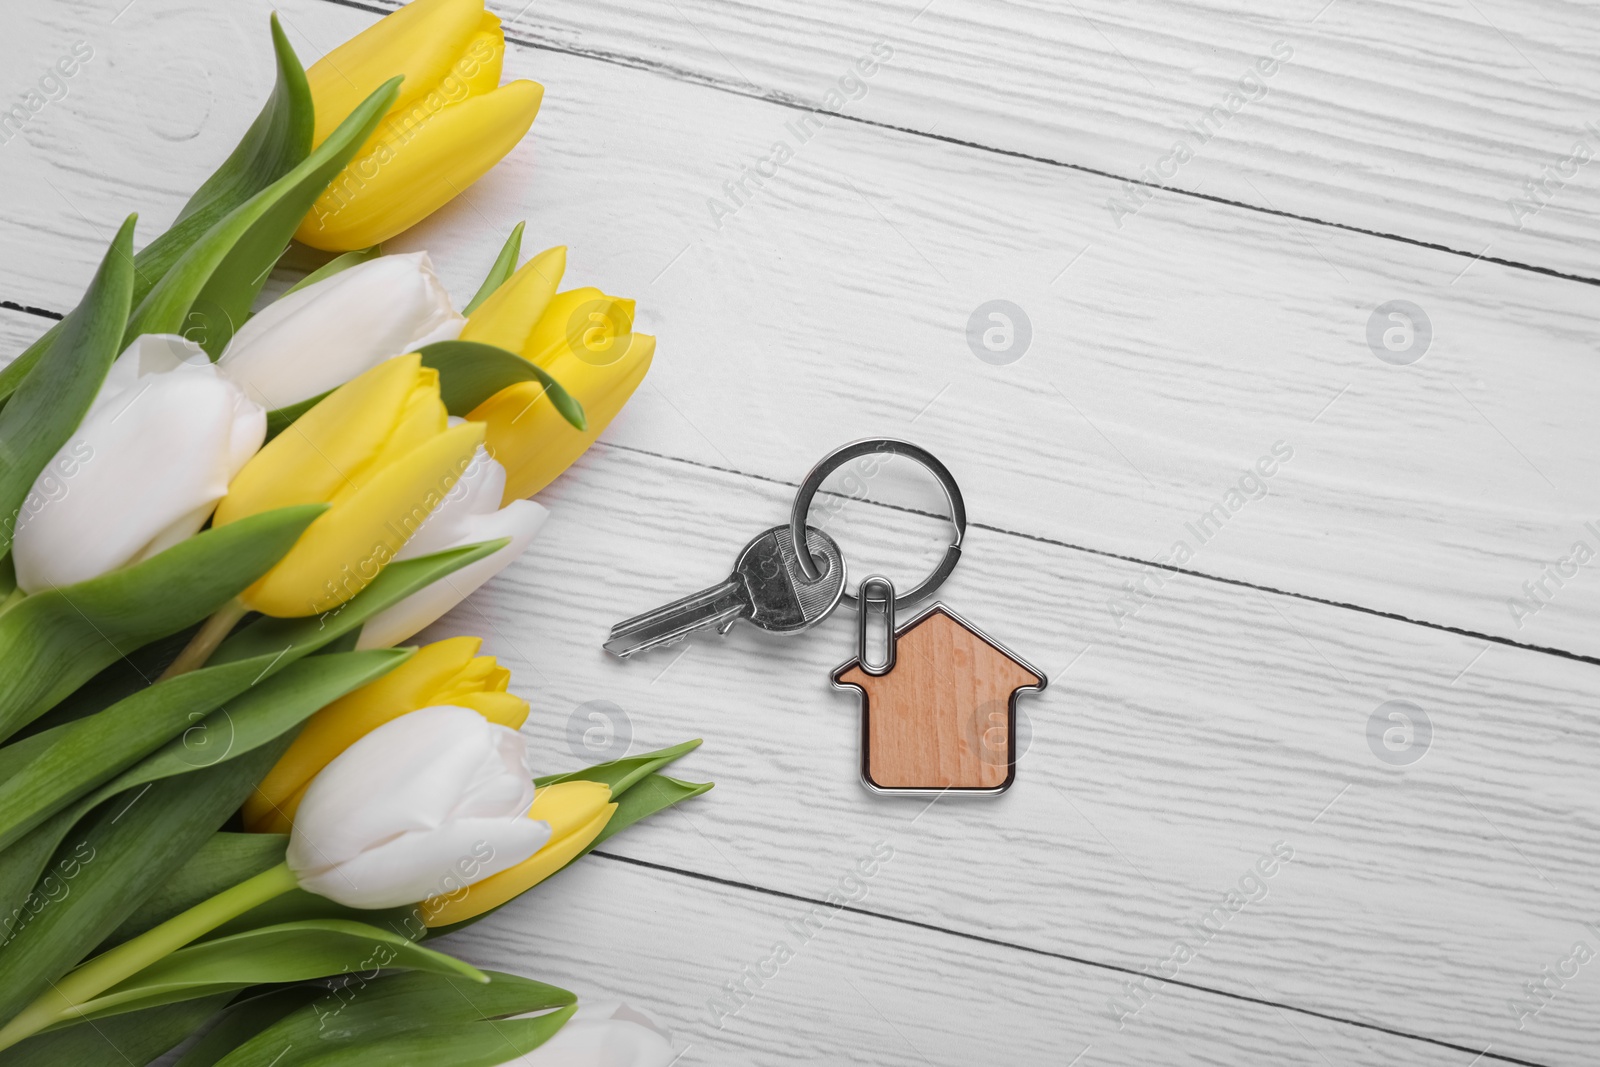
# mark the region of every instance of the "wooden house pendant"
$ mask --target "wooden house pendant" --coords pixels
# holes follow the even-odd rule
[[[893,588],[884,578],[865,579],[860,588],[861,615],[858,656],[832,673],[834,686],[861,694],[861,777],[868,789],[887,793],[995,795],[1011,787],[1016,771],[1016,702],[1020,694],[1044,690],[1046,676],[938,602],[901,626],[895,627]],[[887,651],[880,661],[868,662],[868,617],[876,613],[883,617]]]

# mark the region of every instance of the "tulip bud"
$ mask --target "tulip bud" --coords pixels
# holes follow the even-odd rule
[[[371,731],[331,761],[307,788],[296,815],[286,860],[301,887],[347,906],[368,909],[399,906],[429,897],[444,888],[496,875],[535,854],[550,837],[550,826],[527,815],[534,794],[525,743],[519,733],[464,707],[435,706],[408,713]]]
[[[398,667],[374,681],[345,695],[308,719],[298,736],[246,801],[242,810],[246,828],[253,832],[288,833],[307,787],[320,771],[361,738],[386,723],[427,706],[446,705],[469,708],[493,723],[515,730],[520,729],[530,709],[526,700],[507,692],[511,674],[492,657],[477,655],[482,639],[474,637],[458,637],[424,646]]]
[[[645,1015],[618,1001],[590,1003],[586,999],[567,1023],[543,1044],[501,1067],[664,1067],[669,1067],[682,1055],[674,1053],[669,1035]]]
[[[495,394],[470,413],[469,419],[486,423],[486,450],[508,471],[504,502],[527,497],[547,486],[596,440],[645,376],[653,357],[655,338],[633,332],[634,301],[609,296],[594,287],[555,293],[565,264],[565,250],[557,247],[529,260],[470,316],[460,338],[494,344],[515,351],[551,374],[582,405],[588,425],[586,431],[575,430],[557,411],[538,382],[517,383]]]
[[[456,339],[466,321],[452,308],[448,292],[437,277],[426,251],[409,254],[382,256],[347,269],[286,296],[266,307],[241,326],[218,361],[222,370],[268,410],[281,409],[330,391],[388,358],[417,350],[429,343]]]
[[[431,928],[447,926],[472,918],[509,901],[568,865],[601,833],[617,809],[609,787],[600,782],[573,780],[551,784],[539,789],[527,814],[530,819],[540,820],[550,827],[549,842],[527,859],[455,892],[432,896],[419,907],[424,923]]]
[[[480,447],[460,481],[405,545],[396,558],[404,560],[507,537],[510,543],[493,554],[448,575],[376,614],[364,623],[357,647],[363,649],[390,647],[416,634],[448,612],[524,552],[548,517],[548,509],[529,500],[513,500],[501,508],[506,478],[505,470]]]
[[[13,549],[18,586],[28,593],[87,580],[148,558],[199,531],[228,490],[230,481],[262,445],[266,428],[265,411],[217,370],[198,346],[176,335],[143,335],[115,361],[81,425],[36,479],[20,518]]]
[[[239,598],[250,609],[281,617],[305,616],[332,609],[362,590],[398,552],[455,485],[482,440],[482,427],[468,422],[451,428],[439,392],[437,372],[421,366],[420,355],[412,353],[383,362],[330,394],[271,441],[240,471],[216,512],[216,526],[289,504],[328,503],[331,507],[315,519],[289,552]]]
[[[327,54],[306,72],[315,110],[314,144],[320,144],[363,99],[397,73],[404,76],[395,104],[362,150],[330,184],[302,223],[295,237],[319,249],[342,251],[370,247],[415,225],[471,185],[517,144],[531,126],[542,99],[543,87],[523,79],[498,88],[505,45],[499,19],[485,11],[482,0],[414,0]]]

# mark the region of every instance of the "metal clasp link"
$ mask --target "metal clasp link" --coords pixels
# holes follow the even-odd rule
[[[887,674],[894,668],[896,660],[895,603],[894,587],[889,579],[879,574],[862,579],[859,587],[858,642],[858,660],[862,671],[875,677]],[[882,618],[884,657],[881,663],[875,663],[869,656],[869,618],[875,614],[880,614]],[[881,613],[875,613],[873,608],[882,607]]]

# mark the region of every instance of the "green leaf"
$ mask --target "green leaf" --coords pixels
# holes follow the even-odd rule
[[[114,890],[75,891],[59,901],[0,899],[5,915],[27,912],[30,922],[0,954],[0,1018],[7,1017],[35,996],[41,986],[60,974],[113,931],[221,825],[288,745],[286,736],[245,754],[220,765],[160,781],[105,804],[87,822],[120,848],[124,839],[102,825],[114,815],[123,820],[116,830],[138,823],[131,835],[147,834],[142,851],[133,846],[117,854],[136,857],[120,861],[127,874]],[[388,566],[370,586],[340,610],[321,619],[285,620],[263,619],[233,635],[212,659],[213,666],[260,656],[298,656],[335,643],[358,629],[367,617],[434,580],[500,549],[503,540],[454,550]],[[69,861],[76,845],[94,849],[94,838],[51,822],[0,855],[0,889],[5,888],[12,858],[28,847],[27,870],[43,871],[37,852],[64,839],[53,863]],[[150,798],[185,797],[216,781],[235,789],[221,810],[213,811],[204,799],[177,802],[175,813]],[[124,807],[135,814],[160,806],[172,824],[152,827],[117,810]],[[206,824],[200,833],[186,819],[197,819]]]
[[[374,245],[368,248],[346,252],[337,256],[306,275],[280,295],[279,299],[340,273],[352,267],[369,261],[381,254],[381,245]]]
[[[273,439],[296,420],[329,395],[333,390],[329,390],[311,398],[267,412],[267,441]]]
[[[299,724],[327,704],[399,665],[411,652],[388,650],[317,657],[292,664],[268,677],[278,663],[258,658],[198,670],[161,681],[92,716],[0,749],[0,850],[9,845],[57,811],[137,762],[141,766],[109,787],[114,791],[218,762],[231,750],[247,751]]]
[[[107,939],[101,950],[131,938],[234,885],[283,862],[289,837],[282,835],[219,832],[193,858],[178,870]],[[414,905],[385,909],[358,909],[346,907],[317,894],[295,889],[247,911],[203,936],[207,939],[271,925],[308,920],[345,919],[383,927],[418,941],[426,931]]]
[[[110,366],[121,349],[122,332],[128,316],[133,282],[132,239],[136,216],[129,216],[115,237],[85,295],[82,304],[63,321],[61,331],[50,348],[51,358],[42,360],[20,383],[15,394],[0,412],[0,556],[9,551],[36,478],[75,431],[98,392]]]
[[[324,507],[317,504],[274,510],[198,534],[144,562],[81,583],[31,595],[0,615],[0,662],[6,665],[0,680],[0,741],[57,703],[100,670],[140,646],[196,623],[232,599],[281,558]]]
[[[46,872],[46,865],[69,829],[97,806],[120,795],[126,797],[156,781],[198,771],[237,758],[269,744],[276,752],[289,742],[285,735],[326,704],[388,671],[409,656],[412,650],[374,650],[324,655],[283,669],[283,673],[259,686],[224,711],[207,717],[162,749],[63,810],[56,810],[0,855],[0,935],[8,934],[14,922],[27,918],[54,897],[61,880],[73,877],[74,863],[58,858],[55,870]],[[188,899],[182,882],[175,890],[180,905],[161,911],[171,902],[157,893],[148,910],[162,912],[150,926],[259,871],[249,871],[229,880],[226,869],[219,875],[225,881]],[[349,917],[351,909],[330,908],[255,909],[247,915],[289,918]],[[262,657],[241,661],[240,666],[261,675],[280,665]],[[276,845],[277,859],[282,859],[283,841],[264,836],[263,843]],[[394,915],[403,921],[406,913],[398,908]],[[286,896],[314,896],[296,891]],[[261,835],[228,835],[255,838]]]
[[[56,850],[81,813],[73,810],[54,815],[0,855],[0,951],[15,931],[32,920],[35,914],[62,891],[65,882],[76,875],[78,856],[59,856]]]
[[[177,656],[199,629],[196,623],[129,652],[101,670],[49,710],[19,730],[8,744],[15,744],[19,740],[91,715],[147,687]]]
[[[55,813],[0,855],[0,934],[7,930],[12,922],[27,917],[52,897],[51,886],[60,881],[59,872],[46,870],[46,863],[73,825],[99,805],[118,797],[136,796],[140,787],[213,767],[250,754],[261,748],[280,753],[290,741],[289,732],[340,692],[335,688],[311,689],[282,702],[266,698],[243,710],[230,722],[209,722],[205,736],[227,741],[200,741],[189,749],[181,739],[134,766],[68,808]],[[275,919],[345,917],[348,911],[336,907],[261,907],[249,913]],[[346,663],[360,673],[339,676],[349,689],[391,668],[398,660]],[[253,758],[240,773],[248,776],[250,789],[267,768],[256,768]],[[316,665],[337,657],[317,656]],[[256,659],[245,662],[260,666],[267,661]],[[184,909],[178,907],[162,916],[166,918]],[[286,895],[298,900],[299,890]],[[319,680],[314,673],[309,680],[313,685]],[[290,677],[298,683],[309,679]],[[395,913],[403,921],[404,910]]]
[[[486,984],[425,972],[415,971],[363,981],[359,975],[343,981],[333,990],[227,1048],[204,1039],[176,1067],[287,1067],[336,1057],[339,1063],[371,1062],[369,1045],[399,1034],[470,1022],[493,1030],[495,1020],[573,1006],[577,999],[568,991],[533,980],[499,972],[485,972],[490,981]],[[454,1053],[437,1058],[400,1060],[405,1063],[457,1064]],[[501,1057],[520,1056],[520,1051],[500,1046]],[[230,1030],[246,1030],[244,1023]]]
[[[102,787],[95,797],[102,799],[134,787],[222,763],[262,747],[290,733],[314,713],[346,693],[387,673],[413,653],[413,649],[383,649],[310,657],[296,662],[253,688]],[[248,662],[266,672],[272,665],[257,659]]]
[[[618,809],[602,831],[573,861],[585,855],[613,836],[649,816],[713,789],[713,783],[690,783],[659,774],[651,774],[617,800]]]
[[[228,214],[301,162],[309,152],[313,129],[312,101],[304,72],[274,14],[271,29],[278,69],[276,87],[264,108],[231,155],[188,201],[174,225],[134,256],[135,275],[131,303],[135,308],[189,247]],[[13,395],[24,378],[52,346],[64,327],[64,322],[55,325],[0,371],[0,404]]]
[[[209,661],[213,665],[261,655],[304,655],[359,629],[368,618],[440,578],[496,552],[508,543],[508,539],[499,539],[387,565],[369,585],[347,603],[323,615],[294,619],[261,618],[226,639]]]
[[[602,782],[610,786],[614,799],[625,793],[634,784],[699,747],[702,743],[699,738],[667,748],[607,762],[570,772],[536,778],[535,785],[540,787],[561,782],[578,780]]]
[[[315,200],[364,143],[393,103],[401,78],[388,81],[358,106],[319,147],[282,177],[238,207],[191,245],[136,309],[128,329],[128,338],[144,333],[184,333],[216,358],[247,314],[271,270]]]
[[[17,390],[21,383],[49,350],[62,330],[65,319],[57,322],[0,370],[0,404],[5,403]]]
[[[288,737],[228,762],[154,783],[105,803],[66,835],[28,906],[29,917],[0,952],[0,1018],[10,1018],[100,943],[228,819],[289,744]],[[59,892],[46,884],[59,871]]]
[[[311,1058],[286,1060],[278,1067],[396,1067],[403,1064],[429,1065],[449,1063],[450,1067],[495,1067],[516,1061],[552,1037],[577,1011],[574,1005],[535,1017],[429,1026],[367,1041],[350,1048]]]
[[[281,686],[264,685],[228,711],[228,721],[215,716],[205,720],[206,733],[189,743],[180,738],[50,818],[0,855],[0,907],[10,906],[9,914],[21,914],[21,903],[37,904],[25,896],[38,876],[50,854],[76,822],[99,805],[118,796],[130,795],[154,782],[196,772],[245,756],[263,747],[279,753],[289,742],[289,732],[331,700],[387,671],[410,654],[411,650],[375,650],[361,653],[349,652],[316,657],[302,672],[285,671],[289,676]],[[242,661],[264,670],[274,665],[266,657]],[[249,781],[251,788],[266,768],[260,768]],[[371,658],[374,652],[387,653],[391,658]],[[325,662],[335,665],[332,673],[322,668]]]
[[[275,13],[270,17],[270,31],[278,70],[273,93],[235,150],[192,196],[178,215],[178,224],[205,218],[205,226],[190,233],[189,244],[210,229],[215,223],[302,162],[310,152],[314,126],[313,102],[305,73]]]
[[[453,975],[485,983],[489,979],[475,968],[446,954],[422,947],[402,936],[360,922],[328,920],[291,923],[261,928],[185,947],[167,956],[82,1005],[84,1016],[93,1018],[235,990],[259,984],[288,982],[386,968],[405,968]]]
[[[173,1067],[210,1067],[234,1049],[269,1027],[325,994],[317,985],[301,984],[274,989],[262,994],[238,1000],[221,1013],[213,1025],[190,1046]]]
[[[184,773],[213,760],[244,752],[288,729],[345,691],[391,669],[410,652],[383,650],[322,655],[289,669],[311,653],[354,638],[366,619],[428,584],[505,546],[501,539],[389,565],[370,585],[343,607],[324,616],[299,619],[260,619],[226,639],[205,668],[178,678],[226,678],[240,690],[279,670],[290,678],[261,686],[224,710],[198,721],[183,719],[168,705],[151,703],[150,690],[137,690],[126,699],[142,710],[136,722],[160,721],[179,728],[180,735],[93,794],[90,801],[162,777]],[[31,736],[9,747],[23,746],[18,757],[9,759],[0,747],[0,771],[9,765],[13,773],[52,739],[74,738],[77,751],[103,744],[106,751],[84,755],[102,769],[140,741],[143,732],[131,722],[115,743],[98,740],[106,711]],[[329,677],[354,679],[336,692],[324,684]],[[4,655],[5,616],[0,616],[0,656]],[[19,809],[18,819],[38,814],[34,808]],[[256,520],[252,519],[221,528],[223,532]],[[6,826],[7,814],[0,811],[0,831]],[[196,692],[211,690],[191,681]],[[100,776],[85,770],[77,778]],[[5,785],[0,785],[0,796],[10,796]],[[68,779],[79,772],[63,771]]]
[[[0,1054],[0,1067],[60,1067],[65,1064],[142,1064],[154,1060],[180,1043],[226,1005],[229,996],[225,994],[130,1013],[95,1022],[86,1022],[33,1036]]]
[[[475,342],[457,340],[436,342],[420,349],[423,365],[439,371],[441,398],[450,414],[464,417],[486,400],[506,387],[527,381],[537,381],[545,386],[545,393],[565,420],[579,431],[586,430],[587,424],[581,405],[544,370],[521,356],[496,346]]]
[[[519,222],[503,246],[497,258],[477,292],[463,310],[463,315],[469,316],[503,284],[516,272],[525,222]]]
[[[113,931],[100,950],[130,939],[219,893],[283,862],[288,840],[288,835],[224,832],[215,833]]]
[[[135,797],[152,782],[187,774],[242,757],[265,745],[279,753],[289,742],[288,732],[330,700],[394,667],[411,652],[401,649],[399,657],[387,659],[361,658],[339,661],[349,653],[319,656],[306,674],[292,674],[284,686],[259,689],[260,699],[228,709],[232,721],[202,720],[206,733],[189,748],[182,738],[61,811],[57,811],[0,854],[0,947],[16,922],[29,921],[44,905],[53,902],[63,882],[75,877],[77,854],[57,849],[72,827],[99,805],[118,797]],[[255,925],[297,918],[350,917],[354,912],[298,890],[289,893],[281,907],[275,901],[245,914],[259,918]],[[151,926],[259,871],[251,870],[191,899],[182,896],[188,886],[181,882],[172,890],[184,904],[173,908],[161,893],[153,893],[146,913],[161,913]],[[252,760],[244,772],[252,788],[266,768],[257,768]],[[277,859],[282,859],[283,841],[266,835],[232,835],[277,842]],[[275,665],[264,656],[241,662],[264,669]],[[402,923],[409,912],[394,908],[392,917]],[[292,906],[303,897],[325,904]],[[391,917],[391,912],[365,912],[368,917]],[[327,674],[321,666],[332,661],[337,673]],[[243,917],[219,929],[240,928]],[[171,886],[174,874],[163,883],[164,890]]]
[[[358,909],[342,905],[318,894],[303,890],[295,889],[262,904],[220,926],[205,938],[225,936],[263,926],[306,921],[341,920],[364,922],[390,930],[413,941],[423,941],[427,929],[416,904],[383,909]]]

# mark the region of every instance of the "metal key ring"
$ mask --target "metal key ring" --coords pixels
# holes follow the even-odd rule
[[[821,576],[803,536],[808,514],[815,495],[826,478],[850,460],[867,455],[879,454],[904,456],[917,462],[935,476],[949,503],[954,538],[943,558],[928,577],[895,600],[896,609],[905,609],[930,595],[947,579],[959,562],[967,521],[963,497],[951,473],[943,463],[925,449],[905,441],[884,438],[862,440],[845,445],[828,454],[808,473],[797,491],[791,514],[791,533],[797,550],[797,563],[808,580],[816,582]],[[846,591],[842,597],[854,604],[857,600],[857,595]]]

